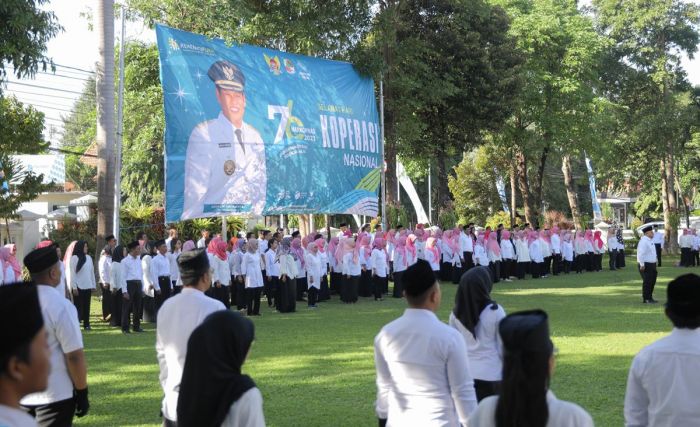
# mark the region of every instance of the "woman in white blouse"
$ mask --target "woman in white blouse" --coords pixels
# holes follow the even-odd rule
[[[236,312],[228,311],[218,311],[209,315],[192,333],[188,341],[177,407],[177,425],[184,427],[214,426],[229,427],[265,427],[262,395],[253,380],[248,376],[242,374],[241,370],[254,339],[254,324]]]
[[[120,245],[115,247],[112,253],[112,262],[110,270],[110,283],[112,298],[110,326],[117,327],[121,327],[123,291],[126,291],[126,283],[123,270],[121,263],[127,253],[126,248]]]
[[[279,285],[279,263],[277,258],[278,242],[274,239],[270,239],[268,246],[264,254],[266,267],[265,272],[265,280],[264,291],[266,295],[269,308],[276,307],[276,303],[275,299],[277,294],[277,290]]]
[[[170,276],[172,284],[172,294],[173,296],[181,292],[182,288],[182,285],[179,280],[180,278],[179,268],[177,262],[177,258],[182,251],[182,241],[177,238],[173,238],[170,241],[169,253],[168,251],[167,256],[169,262],[170,268]]]
[[[263,285],[263,278],[260,263],[260,257],[258,253],[259,244],[257,239],[251,238],[248,242],[246,252],[243,257],[241,265],[241,271],[245,278],[245,284],[247,296],[247,312],[249,316],[259,316],[261,292]]]
[[[381,301],[383,300],[382,296],[387,285],[388,266],[386,248],[386,241],[382,238],[375,238],[371,255],[371,267],[373,282],[373,292],[375,301]]]
[[[10,249],[5,247],[0,247],[0,285],[13,283],[17,281],[16,280],[12,266],[10,262]]]
[[[498,393],[501,378],[502,364],[502,352],[498,328],[498,324],[506,315],[502,307],[492,300],[490,294],[493,284],[491,273],[488,267],[477,266],[466,272],[461,278],[455,298],[455,306],[449,318],[449,324],[460,332],[467,346],[471,372],[473,378],[478,401]]]
[[[96,287],[95,273],[93,261],[90,255],[88,255],[88,246],[86,242],[82,241],[78,241],[75,246],[70,262],[71,278],[71,282],[70,286],[73,291],[74,295],[78,297],[78,304],[80,316],[85,330],[91,330],[90,323],[90,305],[92,292]]]
[[[402,298],[403,296],[402,277],[409,265],[409,261],[410,255],[406,247],[406,236],[400,234],[395,240],[395,244],[393,252],[393,280],[394,284],[392,297],[397,298]]]
[[[291,254],[291,238],[287,237],[282,240],[278,253],[278,260],[280,267],[280,286],[278,294],[278,301],[277,310],[282,313],[293,312],[296,310],[296,297],[297,293],[296,288],[297,284],[296,277],[298,273],[297,264]]]
[[[308,297],[308,308],[317,308],[316,304],[320,288],[322,273],[322,266],[321,259],[318,252],[318,248],[317,243],[313,242],[308,244],[305,256],[305,263],[307,275],[307,281],[308,287],[307,291]]]
[[[343,240],[344,247],[343,266],[344,284],[343,282],[341,293],[341,300],[345,303],[356,303],[358,299],[358,290],[361,273],[361,269],[359,249],[356,245],[355,238],[349,237]]]
[[[212,239],[209,246],[213,249],[209,255],[210,263],[212,287],[212,294],[214,298],[222,302],[227,309],[230,309],[230,289],[231,274],[228,262],[227,243],[219,237]]]

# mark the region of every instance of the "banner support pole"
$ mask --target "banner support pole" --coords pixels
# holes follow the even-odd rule
[[[383,76],[380,79],[380,112],[381,140],[382,144],[381,153],[382,162],[381,169],[381,183],[382,193],[381,216],[382,229],[387,231],[386,206],[386,163],[384,146],[385,142],[384,123],[384,105],[383,82]]]

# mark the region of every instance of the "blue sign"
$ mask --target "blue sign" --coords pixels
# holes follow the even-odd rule
[[[379,187],[383,154],[373,80],[359,75],[350,63],[326,60],[244,45],[229,46],[223,41],[158,25],[156,30],[160,59],[160,74],[163,90],[166,125],[165,140],[165,204],[167,221],[245,213],[263,214],[302,213],[346,213],[377,216]]]

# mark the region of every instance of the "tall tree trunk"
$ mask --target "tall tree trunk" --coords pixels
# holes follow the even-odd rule
[[[516,159],[518,183],[522,198],[526,222],[533,226],[536,224],[536,217],[530,204],[530,199],[529,186],[527,174],[527,160],[525,155],[519,148],[516,154]]]
[[[97,231],[95,253],[95,260],[99,259],[100,249],[105,245],[105,237],[113,231],[114,197],[115,172],[114,167],[115,122],[114,81],[114,0],[99,1],[96,16],[99,59],[96,71],[97,115],[96,140],[98,149],[97,171],[98,175],[98,194]]]
[[[451,200],[448,185],[448,175],[446,163],[446,157],[441,146],[437,151],[436,155],[437,157],[437,170],[436,172],[438,184],[437,189],[438,192],[437,197],[438,212],[442,212],[449,204]]]
[[[662,165],[664,171],[662,174],[662,186],[666,188],[666,195],[667,203],[664,209],[665,235],[667,252],[674,254],[678,252],[678,209],[676,199],[676,195],[674,187],[674,178],[673,155],[670,151],[664,158]],[[669,146],[673,145],[670,142]]]
[[[511,164],[510,171],[509,170],[511,193],[511,201],[510,205],[511,215],[511,228],[515,228],[517,213],[517,187],[516,168],[514,164]]]
[[[397,103],[394,99],[394,91],[392,90],[393,80],[393,74],[394,50],[396,35],[396,27],[395,22],[398,3],[396,0],[389,0],[380,2],[380,6],[389,17],[383,29],[384,33],[384,42],[382,50],[385,67],[383,76],[384,110],[384,155],[387,166],[385,183],[386,185],[385,196],[387,205],[399,206],[398,195],[398,184],[396,163],[397,161],[397,152],[393,106]]]
[[[536,212],[540,215],[544,215],[544,212],[541,212],[542,207],[543,193],[543,182],[546,163],[548,155],[550,149],[548,143],[544,148],[540,156],[537,175],[535,182],[533,196],[534,197],[533,204]]]
[[[573,181],[570,154],[565,154],[562,158],[562,169],[566,191],[571,212],[574,223],[577,229],[580,229],[581,223],[581,217],[578,203],[577,194]]]

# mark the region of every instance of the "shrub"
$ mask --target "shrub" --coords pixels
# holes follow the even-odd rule
[[[500,211],[486,218],[486,222],[482,226],[486,227],[490,226],[493,230],[497,228],[498,224],[503,224],[505,228],[510,228],[510,214],[504,211]]]

